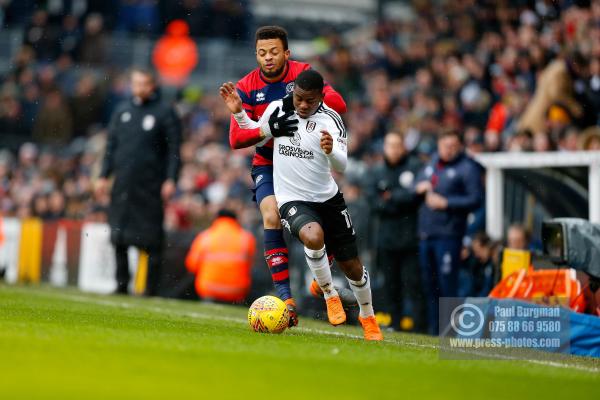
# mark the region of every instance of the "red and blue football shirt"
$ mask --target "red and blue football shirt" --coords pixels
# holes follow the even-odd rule
[[[290,60],[286,64],[282,79],[275,82],[269,82],[264,76],[259,68],[254,69],[237,83],[236,88],[242,100],[244,110],[251,119],[258,121],[270,103],[280,99],[293,91],[294,83],[297,76],[303,71],[311,68],[310,64]],[[233,149],[242,148],[251,146],[260,141],[260,128],[241,130],[232,115],[230,125],[230,144]],[[346,113],[346,105],[341,95],[326,83],[324,89],[324,102],[340,114]],[[264,146],[257,147],[252,166],[258,166],[273,165],[273,142],[272,140]]]

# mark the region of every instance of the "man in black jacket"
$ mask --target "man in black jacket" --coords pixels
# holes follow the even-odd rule
[[[366,191],[372,210],[375,215],[376,229],[377,266],[384,275],[386,299],[386,306],[392,315],[392,327],[399,330],[401,320],[408,313],[412,316],[416,324],[415,328],[420,329],[424,314],[424,309],[421,290],[418,259],[417,214],[420,198],[414,193],[413,184],[422,165],[418,158],[409,154],[405,149],[402,134],[392,131],[384,137],[384,161],[373,167],[369,174],[369,184]]]
[[[111,241],[115,245],[117,264],[117,293],[126,293],[130,277],[127,256],[128,246],[134,246],[148,253],[148,271],[146,289],[146,295],[157,295],[160,275],[164,234],[163,229],[163,201],[167,201],[175,192],[180,163],[181,125],[178,117],[172,107],[161,101],[154,74],[150,71],[142,69],[134,69],[131,74],[132,98],[117,107],[111,118],[105,156],[97,189],[98,194],[105,192],[108,186],[107,177],[114,175],[109,212],[109,222],[111,229]]]

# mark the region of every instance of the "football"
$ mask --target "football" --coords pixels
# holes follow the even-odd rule
[[[249,308],[248,317],[249,326],[256,332],[267,333],[281,333],[288,327],[289,319],[289,313],[286,304],[276,296],[263,296],[255,300]]]

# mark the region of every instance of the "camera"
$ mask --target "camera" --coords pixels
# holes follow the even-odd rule
[[[583,219],[571,218],[556,218],[542,223],[542,233],[543,251],[555,265],[567,266],[586,273],[590,276],[590,288],[600,286],[600,224],[595,224]]]

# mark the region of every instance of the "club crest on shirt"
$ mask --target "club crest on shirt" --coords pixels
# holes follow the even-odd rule
[[[301,140],[299,133],[296,131],[294,134],[294,136],[289,138],[290,142],[294,145],[296,146],[300,146]]]
[[[285,89],[287,94],[291,93],[292,91],[293,93],[294,86],[294,82],[291,82],[287,84]]]
[[[307,121],[306,127],[306,131],[309,133],[313,132],[316,127],[316,123],[313,121]]]
[[[131,113],[127,111],[121,114],[121,122],[125,123],[131,120]]]
[[[264,101],[265,99],[265,94],[262,92],[258,92],[256,95],[256,101],[259,102]]]
[[[142,122],[142,126],[144,130],[149,131],[154,127],[156,120],[154,116],[152,115],[146,115],[143,120]]]

